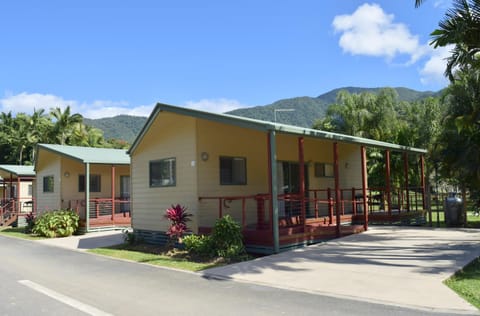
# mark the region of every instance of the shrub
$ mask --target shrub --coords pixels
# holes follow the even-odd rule
[[[50,238],[60,237],[64,237],[72,235],[78,228],[79,217],[74,211],[68,210],[56,210],[43,213],[36,219],[32,232],[36,234]]]
[[[171,221],[171,225],[166,233],[171,239],[178,239],[182,238],[185,233],[188,232],[187,222],[190,221],[191,214],[187,212],[187,208],[178,204],[176,205],[172,205],[172,207],[166,210],[165,218]]]
[[[183,238],[183,242],[185,249],[191,254],[206,258],[214,257],[216,254],[215,250],[212,246],[212,240],[210,236],[201,235],[197,235],[191,234],[193,235],[188,235]]]
[[[25,218],[26,222],[25,232],[26,234],[30,234],[33,232],[34,224],[35,226],[35,221],[36,219],[34,214],[32,210],[31,212],[27,214]]]
[[[222,257],[226,259],[232,259],[237,258],[245,254],[245,248],[243,242],[243,238],[240,225],[236,222],[233,219],[230,215],[226,215],[216,221],[211,237],[212,241],[212,245],[215,250],[217,256]]]

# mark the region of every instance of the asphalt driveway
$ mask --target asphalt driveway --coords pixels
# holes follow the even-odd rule
[[[255,260],[207,270],[202,273],[208,278],[231,279],[239,281],[256,283],[275,287],[372,302],[424,309],[431,311],[477,314],[478,310],[465,301],[441,282],[480,255],[480,230],[466,229],[444,229],[389,227],[373,227],[364,233],[349,236],[329,242],[261,258]]]

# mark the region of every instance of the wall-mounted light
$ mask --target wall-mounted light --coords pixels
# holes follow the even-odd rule
[[[64,175],[67,179],[70,175],[70,174],[67,170],[65,173],[64,171]]]
[[[209,158],[209,154],[207,152],[203,152],[202,151],[201,156],[202,161],[207,161]]]

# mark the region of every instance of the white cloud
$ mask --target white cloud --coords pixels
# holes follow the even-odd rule
[[[118,102],[105,100],[95,100],[92,102],[80,102],[76,100],[68,100],[56,95],[48,94],[22,92],[18,94],[6,93],[4,97],[0,100],[0,111],[5,112],[11,112],[15,114],[21,112],[29,114],[33,113],[34,109],[43,109],[48,113],[51,108],[59,107],[63,109],[70,105],[71,113],[79,113],[88,118],[98,118],[115,116],[121,114],[125,114],[139,116],[148,116],[151,112],[154,105],[144,105],[133,107],[129,106],[128,102],[122,101]]]
[[[421,78],[421,82],[425,85],[436,84],[447,85],[448,81],[444,74],[446,67],[446,58],[450,56],[450,52],[453,46],[448,46],[446,47],[439,47],[435,49],[431,48],[430,58],[423,67],[420,72]]]
[[[97,118],[112,117],[123,114],[127,115],[138,116],[149,116],[154,107],[154,104],[150,105],[142,105],[133,107],[128,104],[128,102],[122,101],[117,102],[113,101],[105,100],[97,100],[91,103],[83,103],[78,106],[77,112],[81,113],[85,117],[95,119]]]
[[[413,35],[405,24],[399,23],[394,23],[394,15],[385,13],[381,7],[377,4],[371,4],[365,3],[357,8],[357,9],[352,15],[339,15],[335,17],[332,24],[336,33],[341,33],[339,44],[343,51],[355,55],[364,55],[378,57],[385,57],[389,61],[401,55],[405,55],[409,57],[409,64],[413,63],[425,54],[427,50],[425,46],[419,44],[419,40],[417,35]]]
[[[183,106],[188,108],[200,110],[209,112],[220,113],[224,113],[235,109],[248,107],[247,105],[243,105],[238,101],[229,99],[222,98],[218,99],[204,99],[197,101],[187,101]]]
[[[136,116],[149,116],[154,107],[154,104],[148,105],[130,106],[128,102],[124,101],[96,100],[89,102],[82,102],[75,100],[68,100],[56,95],[48,94],[22,92],[18,94],[6,93],[4,97],[0,99],[0,112],[11,112],[14,114],[21,112],[32,114],[35,109],[43,109],[48,113],[51,108],[59,107],[63,109],[70,105],[71,113],[79,113],[84,117],[93,119],[116,116],[122,114]],[[203,99],[199,101],[188,101],[182,106],[188,108],[217,113],[222,113],[247,106],[236,100],[222,98],[218,99]]]
[[[43,109],[48,112],[51,108],[58,107],[65,108],[68,104],[72,107],[76,106],[77,102],[72,100],[66,100],[61,97],[50,94],[31,93],[24,92],[15,95],[11,93],[6,93],[4,98],[0,99],[0,107],[3,112],[9,112],[16,113],[23,112],[28,114],[33,113],[34,109]]]

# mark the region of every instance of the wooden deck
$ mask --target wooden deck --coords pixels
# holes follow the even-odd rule
[[[297,218],[288,219],[283,218],[279,220],[279,241],[281,250],[285,250],[300,247],[306,245],[318,243],[337,238],[336,223],[329,224],[328,217],[323,218],[308,219],[305,225],[301,224]],[[258,227],[255,225],[245,227],[242,231],[244,239],[244,243],[248,251],[254,253],[273,253],[273,233],[267,222],[265,227]],[[363,225],[350,225],[353,216],[342,216],[341,236],[345,236],[365,231]],[[199,234],[209,234],[213,228],[207,227],[199,227]]]

